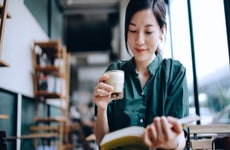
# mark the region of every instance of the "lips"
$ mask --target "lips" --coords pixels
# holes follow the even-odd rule
[[[147,49],[139,48],[135,48],[135,51],[139,53],[143,52]]]

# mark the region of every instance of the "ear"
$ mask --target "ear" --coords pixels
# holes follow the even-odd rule
[[[166,25],[163,25],[161,29],[162,33],[165,34],[166,30]]]
[[[161,27],[162,34],[160,36],[160,41],[163,42],[166,32],[166,26],[164,24],[162,28]]]
[[[164,39],[164,35],[163,32],[160,36],[160,38],[159,38],[161,43],[162,43]]]

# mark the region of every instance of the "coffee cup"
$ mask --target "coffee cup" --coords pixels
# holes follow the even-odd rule
[[[105,83],[106,83],[112,86],[113,88],[112,94],[111,95],[111,99],[113,100],[118,99],[122,99],[124,95],[124,71],[120,70],[112,70],[108,71],[105,73],[109,75],[109,77],[106,81],[105,79]]]

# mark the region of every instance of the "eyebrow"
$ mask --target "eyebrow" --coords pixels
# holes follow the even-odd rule
[[[145,27],[154,27],[154,25],[152,24],[149,24],[145,25]],[[136,26],[136,24],[132,23],[128,24],[131,25]]]

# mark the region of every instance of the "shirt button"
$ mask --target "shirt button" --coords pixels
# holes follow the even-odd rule
[[[143,119],[140,119],[140,123],[143,123]]]
[[[144,93],[144,92],[142,92],[141,94],[143,97]]]

